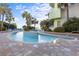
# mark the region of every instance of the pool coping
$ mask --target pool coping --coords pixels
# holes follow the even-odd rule
[[[52,43],[52,42],[56,44],[56,42],[57,40],[61,40],[62,38],[64,41],[65,39],[63,39],[63,37],[60,38],[49,42],[45,42],[45,45],[46,43]],[[41,44],[44,43],[44,42],[41,42],[41,43],[26,43],[22,41],[17,41],[17,42],[24,43],[24,44]],[[54,35],[55,36],[55,35],[60,37],[60,36],[63,36],[61,34],[60,35],[56,33],[56,34],[50,34],[49,32],[44,32],[50,34],[50,35]],[[8,36],[7,37],[10,40],[12,39],[8,37],[10,34],[14,32],[8,32]],[[71,40],[67,40],[67,41],[75,41],[79,39],[74,39],[74,40],[71,39]],[[29,31],[24,31],[24,32],[29,32]],[[12,41],[16,41],[16,40],[12,40]],[[75,37],[72,37],[75,38]],[[66,34],[67,35],[67,34]],[[66,37],[66,36],[65,37]],[[68,37],[68,36],[67,36]]]

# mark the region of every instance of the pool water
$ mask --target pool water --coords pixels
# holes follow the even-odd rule
[[[22,41],[26,43],[43,43],[50,42],[57,39],[59,38],[56,36],[46,34],[48,33],[43,33],[43,34],[39,32],[40,33],[36,32],[13,32],[10,37],[12,38],[12,40],[19,41],[23,42]],[[69,38],[65,38],[63,39],[67,39]]]

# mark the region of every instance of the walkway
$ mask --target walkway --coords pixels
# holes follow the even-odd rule
[[[25,44],[21,42],[18,42],[10,40],[6,37],[8,34],[9,33],[0,33],[0,56],[79,56],[79,40],[73,41],[75,40],[68,40],[70,41],[66,40],[61,40],[63,39],[58,40],[56,44],[53,44],[52,42],[50,43],[33,44]]]

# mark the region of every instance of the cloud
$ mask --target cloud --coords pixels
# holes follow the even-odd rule
[[[26,6],[24,6],[21,4],[17,5],[16,6],[16,10],[22,10],[26,8]]]
[[[43,19],[47,18],[46,13],[47,15],[51,8],[49,5],[50,4],[37,4],[33,6],[32,7],[30,12],[34,17],[38,18]]]
[[[26,8],[26,7],[23,8],[23,6],[21,7],[20,5],[19,8],[16,9],[20,9],[21,11],[20,13],[22,14],[24,11],[28,11],[34,17],[38,19],[45,19],[48,18],[46,15],[46,14],[48,14],[51,8],[49,5],[49,4],[46,3],[37,3],[32,6],[30,8]],[[22,8],[22,9],[21,9]]]
[[[22,26],[26,24],[25,21],[26,20],[24,20],[20,17],[16,17],[15,19],[15,23],[16,23],[18,28],[22,28]],[[20,20],[19,21],[19,19],[20,19]],[[20,21],[21,20],[23,21]]]
[[[22,4],[16,5],[17,14],[18,12],[19,14],[15,16],[18,16],[14,19],[17,21],[15,21],[17,24],[18,28],[21,28],[24,24],[25,26],[25,20],[23,20],[22,16],[21,16],[24,11],[28,11],[32,16],[38,19],[38,21],[40,21],[44,19],[47,19],[49,17],[45,15],[48,14],[51,8],[48,3],[37,3],[31,6],[27,6],[27,4],[25,5]],[[22,21],[21,22],[21,20],[22,20]]]

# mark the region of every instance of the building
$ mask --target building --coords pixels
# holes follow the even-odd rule
[[[60,27],[61,25],[60,25],[61,23],[60,23],[60,18],[61,18],[61,11],[60,8],[59,8],[57,3],[53,4],[53,7],[51,8],[51,11],[49,12],[49,16],[48,16],[49,19],[53,19],[54,20],[54,25],[50,27],[52,30],[57,27]],[[55,20],[54,19],[55,19]]]
[[[61,8],[57,5],[59,4],[57,3],[52,4],[55,6],[53,7],[52,7],[51,11],[49,13],[49,19],[54,19],[54,25],[51,27],[50,27],[52,30],[57,27],[61,27],[65,21],[66,22],[68,20],[67,17],[67,10],[63,5]],[[75,17],[79,18],[79,4],[77,3],[71,3],[69,4],[68,5],[68,12],[69,18],[74,17]]]

